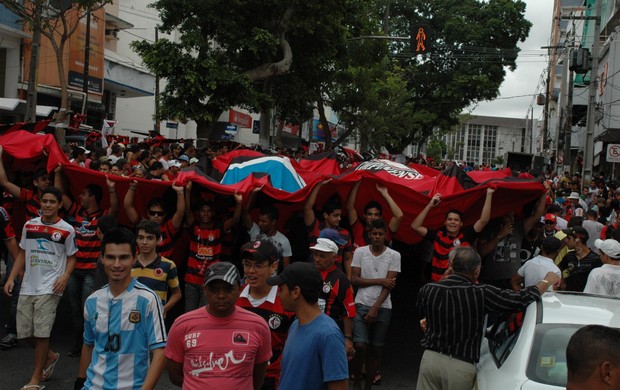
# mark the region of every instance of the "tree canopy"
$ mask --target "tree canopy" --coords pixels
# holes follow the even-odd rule
[[[296,124],[310,118],[313,108],[318,108],[321,121],[326,121],[321,108],[331,106],[346,129],[342,139],[354,134],[360,137],[363,149],[385,147],[392,153],[400,153],[408,144],[424,142],[436,127],[446,130],[458,123],[461,112],[476,102],[495,98],[508,70],[515,69],[519,41],[525,40],[531,25],[524,17],[525,5],[521,0],[357,0],[307,2],[298,0],[219,1],[209,0],[156,0],[153,6],[160,12],[163,32],[178,31],[176,41],[162,39],[155,43],[135,42],[134,47],[151,70],[168,81],[161,97],[161,117],[197,121],[200,137],[209,137],[209,127],[225,109],[241,106],[263,114],[274,110],[277,117]],[[415,56],[408,41],[364,38],[379,35],[397,37],[408,37],[419,23],[430,27],[428,39],[429,52]]]

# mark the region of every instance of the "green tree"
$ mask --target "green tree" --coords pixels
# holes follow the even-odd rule
[[[446,155],[447,147],[445,143],[438,135],[434,135],[430,137],[427,143],[426,152],[427,150],[427,156],[438,162],[443,160],[445,155]]]
[[[318,2],[295,0],[260,0],[251,2],[202,0],[156,0],[153,5],[160,13],[163,32],[179,31],[179,39],[175,42],[165,39],[155,43],[133,42],[134,49],[140,54],[148,68],[166,80],[167,84],[161,95],[160,118],[176,118],[183,121],[194,120],[198,124],[198,137],[210,138],[212,124],[224,110],[237,105],[262,113],[267,119],[269,110],[278,105],[281,117],[288,118],[294,116],[301,118],[307,115],[309,102],[316,102],[321,96],[321,85],[335,70],[334,59],[343,44],[347,26],[344,22],[360,0],[329,0]],[[300,87],[306,101],[284,101],[281,96],[292,96],[292,87]],[[296,75],[287,79],[291,83],[286,93],[282,93],[285,86],[277,76]],[[262,119],[261,138],[265,139],[269,135]]]
[[[392,153],[400,153],[406,145],[423,142],[433,133],[433,129],[449,130],[459,123],[461,111],[477,102],[495,98],[506,73],[506,69],[515,70],[518,50],[517,43],[527,37],[531,24],[524,18],[525,4],[519,0],[450,0],[418,1],[413,4],[405,0],[387,0],[377,3],[376,15],[383,15],[382,23],[387,36],[416,36],[412,31],[418,24],[427,24],[430,28],[427,45],[429,52],[423,55],[413,55],[410,44],[395,40],[389,44],[388,54],[398,66],[388,66],[386,71],[407,82],[408,97],[399,115],[406,127],[390,124],[390,110],[383,110],[386,125],[371,127],[373,136],[382,138]],[[335,98],[340,115],[352,114],[351,110],[342,109]],[[358,109],[357,114],[364,115],[371,105]],[[375,81],[389,83],[389,76]]]
[[[88,11],[93,11],[101,8],[112,0],[0,0],[0,4],[19,16],[33,33],[33,40],[29,81],[29,89],[28,94],[29,106],[36,107],[36,86],[38,66],[38,51],[41,35],[49,41],[55,54],[61,92],[61,108],[69,109],[68,81],[65,65],[66,44],[75,32],[81,20],[86,16]],[[57,135],[59,142],[64,143],[64,134]],[[57,120],[61,120],[64,112],[60,110]],[[33,111],[28,119],[34,121]]]

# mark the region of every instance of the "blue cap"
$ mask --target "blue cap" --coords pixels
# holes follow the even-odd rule
[[[326,238],[334,242],[339,245],[344,245],[347,241],[340,235],[336,229],[330,228],[325,228],[320,231],[320,238]]]

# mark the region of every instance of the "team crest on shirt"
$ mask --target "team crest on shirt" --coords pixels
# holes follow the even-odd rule
[[[216,238],[212,235],[209,235],[208,237],[208,241],[214,241],[215,239]]]
[[[134,323],[139,323],[141,320],[141,314],[140,312],[136,310],[132,310],[129,315],[129,322]]]
[[[249,332],[241,331],[234,331],[233,334],[233,341],[232,339],[233,344],[240,345],[248,345],[249,343]]]
[[[332,287],[331,282],[324,282],[322,290],[325,294],[329,293],[332,289]]]
[[[268,320],[268,324],[271,329],[277,329],[280,327],[281,323],[281,318],[277,315],[273,314],[275,315],[270,316]]]
[[[54,232],[51,236],[52,240],[56,242],[59,242],[61,240],[62,236],[60,232]]]
[[[154,275],[158,277],[161,277],[163,274],[164,273],[162,269],[160,268],[156,268],[154,271]]]
[[[457,247],[461,245],[461,243],[459,239],[455,239],[457,240],[454,240],[453,245],[455,247]]]

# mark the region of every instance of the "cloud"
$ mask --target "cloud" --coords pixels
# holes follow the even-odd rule
[[[553,8],[553,1],[542,0],[525,0],[526,6],[526,18],[533,24],[529,35],[525,42],[519,44],[521,51],[517,60],[517,69],[513,72],[507,71],[506,77],[500,88],[500,98],[493,101],[479,103],[473,110],[473,115],[525,118],[540,81],[540,76],[547,67],[547,50],[540,48],[549,45]],[[534,102],[534,119],[542,119],[543,106],[537,106]],[[545,89],[541,83],[539,92],[544,93]],[[508,97],[527,95],[526,97],[510,98]]]

